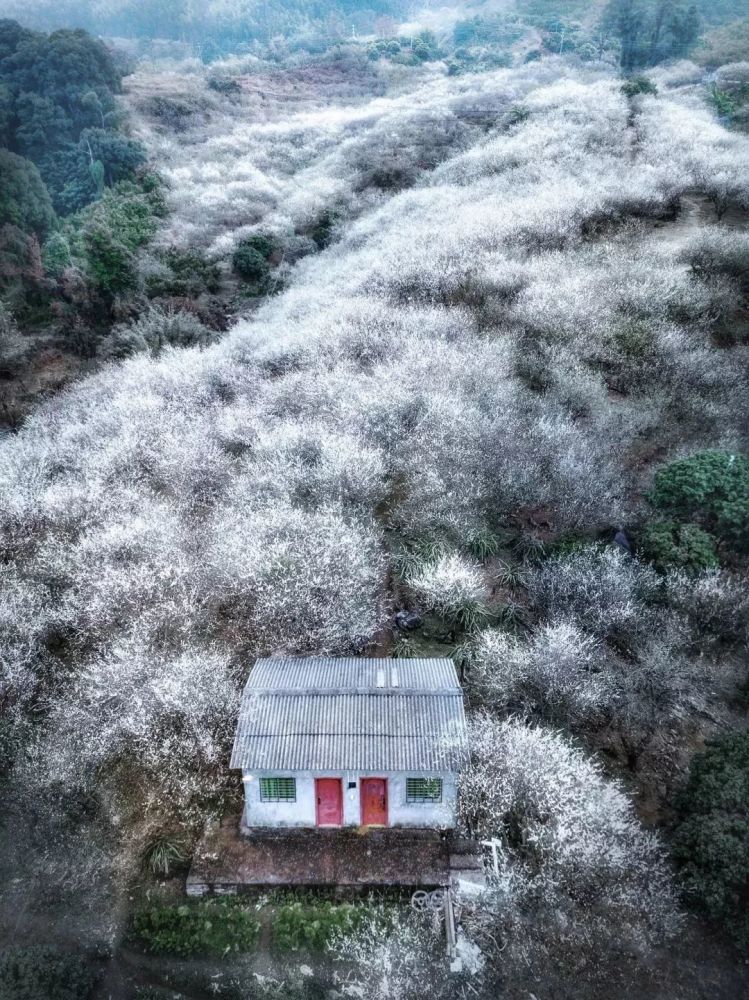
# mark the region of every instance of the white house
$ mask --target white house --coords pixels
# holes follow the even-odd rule
[[[466,753],[466,732],[462,691],[451,659],[264,658],[255,663],[243,694],[231,766],[242,770],[245,794],[242,828],[364,826],[450,828],[456,824],[458,771]]]

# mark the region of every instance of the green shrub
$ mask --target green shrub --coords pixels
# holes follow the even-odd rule
[[[216,334],[205,326],[192,314],[185,311],[163,310],[152,306],[149,310],[132,323],[117,325],[101,342],[99,353],[103,360],[119,360],[148,350],[155,356],[167,347],[183,347],[206,346],[215,339]]]
[[[82,229],[82,246],[80,250],[85,259],[87,272],[93,284],[105,295],[114,295],[133,289],[137,283],[134,252],[149,241],[156,232],[158,214],[160,210],[160,194],[158,190],[146,190],[129,182],[120,182],[114,188],[106,190],[101,200],[86,208],[77,219]]]
[[[236,95],[241,94],[242,87],[239,79],[235,77],[223,76],[217,76],[215,75],[208,78],[208,88],[218,93],[226,95]]]
[[[740,947],[749,945],[749,732],[732,733],[693,758],[687,785],[679,803],[681,819],[673,840],[673,855],[681,869],[681,876],[689,899],[710,918],[722,923]]]
[[[42,249],[42,260],[46,272],[56,278],[60,276],[63,270],[71,265],[72,261],[70,244],[65,236],[61,233],[55,231],[45,242]]]
[[[657,95],[658,89],[656,85],[646,77],[642,76],[636,76],[626,81],[621,88],[622,92],[626,97],[631,98],[641,94]]]
[[[313,224],[309,230],[309,234],[313,241],[317,244],[318,248],[323,249],[331,243],[333,235],[333,231],[336,220],[335,216],[329,211],[324,211]]]
[[[276,249],[276,245],[272,237],[266,234],[261,233],[257,233],[244,239],[240,245],[250,247],[258,251],[266,260],[270,258]]]
[[[176,838],[162,835],[156,837],[148,844],[145,854],[145,860],[149,869],[154,875],[168,877],[175,868],[179,868],[188,859],[182,841]]]
[[[155,953],[170,953],[183,956],[200,955],[222,955],[227,953],[248,951],[255,945],[259,932],[259,924],[252,913],[237,900],[230,898],[222,898],[185,903],[178,906],[154,906],[142,911],[134,917],[134,931],[149,950]]]
[[[669,464],[656,473],[649,499],[655,508],[674,515],[701,519],[707,528],[741,550],[749,548],[749,460],[744,456],[722,451],[705,451]]]
[[[242,240],[238,245],[232,257],[232,265],[235,271],[244,279],[251,282],[262,283],[267,279],[270,269],[268,261],[275,249],[272,239],[265,234],[256,234]]]
[[[47,946],[11,947],[0,954],[0,997],[4,1000],[86,1000],[92,995],[96,981],[96,976],[82,956],[62,952]]]
[[[497,535],[484,528],[478,528],[470,536],[468,542],[468,547],[471,554],[481,561],[483,561],[497,554],[501,547],[501,540]]]
[[[353,930],[360,924],[366,912],[366,907],[362,905],[346,904],[336,904],[329,901],[321,901],[314,904],[295,902],[283,905],[277,911],[273,921],[273,942],[275,947],[283,951],[306,949],[317,951],[325,950],[331,937],[335,932]]]
[[[156,213],[156,206],[150,196],[140,191],[136,186],[124,182],[107,192],[100,202],[93,209],[92,216],[116,233],[120,242],[130,250],[135,250],[149,241],[157,230]]]
[[[153,297],[158,296],[197,297],[204,292],[216,293],[220,286],[220,272],[217,265],[207,260],[199,250],[170,247],[157,255],[166,268],[168,273],[150,276],[147,282],[148,294]]]
[[[240,246],[235,252],[232,259],[233,268],[244,280],[256,283],[260,283],[266,280],[270,271],[269,265],[263,256],[254,248]]]
[[[83,233],[88,275],[98,290],[107,295],[115,295],[133,288],[136,283],[135,260],[130,250],[117,238],[109,227],[101,224],[96,224],[86,228]]]
[[[12,378],[18,375],[26,365],[30,348],[29,342],[19,331],[14,318],[7,306],[0,299],[0,378]]]
[[[643,533],[640,542],[641,554],[661,570],[680,568],[696,572],[719,567],[715,538],[694,524],[681,525],[673,521],[661,521],[648,526]]]
[[[709,100],[715,110],[717,115],[722,118],[729,117],[735,113],[737,109],[737,105],[733,95],[726,91],[719,88],[716,84],[712,84],[708,91]]]

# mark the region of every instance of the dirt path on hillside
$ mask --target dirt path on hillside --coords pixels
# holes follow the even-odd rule
[[[736,205],[732,206],[719,218],[713,201],[705,194],[697,190],[688,190],[681,197],[679,210],[674,220],[665,220],[659,219],[646,222],[646,228],[649,232],[646,238],[650,244],[666,250],[676,258],[680,252],[698,232],[708,227],[717,225],[730,230],[745,231],[749,225],[749,212]]]

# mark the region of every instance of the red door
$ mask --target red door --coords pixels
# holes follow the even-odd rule
[[[316,822],[318,826],[342,826],[343,815],[342,780],[337,778],[320,778],[315,780],[316,804]]]
[[[367,826],[375,825],[380,826],[387,826],[388,820],[387,791],[387,780],[380,778],[360,778],[361,824]]]

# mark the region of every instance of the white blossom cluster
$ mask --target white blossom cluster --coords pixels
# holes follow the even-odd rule
[[[471,763],[461,779],[461,807],[466,821],[480,838],[499,841],[496,904],[507,933],[510,952],[506,960],[513,963],[535,933],[566,936],[571,946],[575,938],[610,936],[618,939],[622,947],[639,947],[671,935],[679,927],[679,913],[664,851],[655,835],[645,831],[635,815],[632,803],[616,783],[605,779],[600,768],[556,733],[514,720],[498,721],[488,715],[477,714],[470,725]]]
[[[602,740],[614,754],[629,756],[629,766],[643,769],[640,781],[660,784],[676,779],[684,765],[679,729],[692,725],[694,716],[705,712],[724,686],[740,680],[741,664],[729,655],[710,652],[711,636],[741,644],[749,634],[749,605],[739,578],[726,571],[711,571],[696,575],[673,571],[661,578],[649,565],[612,548],[586,546],[576,551],[544,560],[524,575],[525,596],[536,620],[522,636],[497,628],[487,628],[476,635],[471,662],[472,693],[476,701],[504,714],[513,713],[566,726],[592,740]]]
[[[445,997],[444,988],[452,989],[438,973],[440,966],[435,959],[444,947],[439,928],[421,914],[405,911],[388,912],[371,904],[367,913],[354,929],[336,933],[329,942],[329,949],[338,963],[344,963],[343,970],[335,974],[335,982],[342,996],[366,1000],[408,1000],[429,990],[434,997]]]
[[[602,653],[599,644],[572,620],[556,619],[538,626],[525,641],[501,629],[485,629],[478,637],[472,673],[474,691],[490,704],[531,714],[540,710],[555,720],[571,722],[599,715],[610,699],[609,685],[601,670]]]
[[[486,598],[486,586],[480,566],[472,564],[458,554],[454,553],[440,557],[435,563],[426,563],[409,579],[409,583],[417,598],[427,609],[449,620],[455,617],[465,610],[482,605]]]

